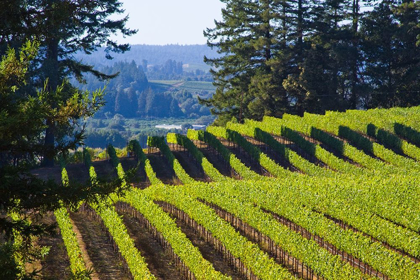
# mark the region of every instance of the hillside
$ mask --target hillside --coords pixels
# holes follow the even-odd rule
[[[85,167],[69,165],[66,169],[70,180],[88,180],[87,171],[90,165],[90,177],[119,177],[129,187],[126,197],[111,196],[113,206],[84,205],[78,213],[70,213],[69,217],[80,231],[77,244],[86,244],[83,254],[85,260],[89,259],[100,279],[109,275],[139,279],[149,276],[165,279],[193,279],[208,279],[210,274],[215,279],[366,279],[419,279],[420,246],[418,174],[420,170],[420,142],[419,107],[360,111],[353,110],[343,113],[329,112],[325,115],[306,114],[303,118],[285,114],[282,119],[266,117],[263,122],[248,121],[244,124],[230,123],[225,127],[208,127],[206,132],[189,130],[187,137],[169,132],[166,138],[149,137],[147,149],[142,150],[135,140],[129,144],[130,157],[117,157],[117,152],[112,146],[108,147],[108,161],[90,161],[93,151],[85,154]],[[105,263],[97,258],[98,243],[113,245],[119,253]],[[55,266],[57,261],[67,259],[62,250],[57,257],[44,264]],[[137,166],[135,173],[126,179],[124,173]],[[61,271],[49,276],[61,277],[65,271]],[[117,259],[122,265],[114,266]]]
[[[92,65],[98,70],[110,75],[118,73],[117,77],[103,82],[92,74],[84,75],[85,83],[78,82],[75,78],[71,79],[72,84],[83,90],[94,91],[104,87],[105,99],[105,105],[94,117],[100,119],[111,118],[118,114],[128,118],[140,118],[144,119],[157,118],[193,118],[208,117],[210,113],[209,109],[198,102],[197,96],[206,99],[211,97],[215,92],[216,88],[213,84],[213,79],[209,71],[210,67],[203,62],[204,55],[211,55],[208,47],[204,46],[133,46],[132,51],[119,55],[112,60],[107,61],[99,51],[89,56],[76,56],[81,60]],[[188,56],[188,60],[183,62],[184,56]],[[133,55],[140,52],[141,56]]]
[[[84,62],[95,66],[99,68],[105,66],[112,66],[115,62],[122,61],[130,62],[134,60],[138,65],[142,65],[143,60],[147,60],[149,65],[160,65],[165,64],[166,61],[171,60],[179,61],[185,64],[190,64],[192,68],[195,65],[200,65],[205,66],[203,60],[204,56],[211,57],[219,57],[216,51],[205,45],[167,45],[163,46],[157,45],[132,45],[131,50],[123,54],[113,54],[114,60],[106,60],[104,49],[100,48],[95,52],[89,55],[81,53],[76,54],[76,58]],[[198,68],[197,66],[193,68]]]

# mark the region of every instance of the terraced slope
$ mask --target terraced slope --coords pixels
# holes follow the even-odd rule
[[[343,113],[330,112],[323,116],[307,114],[303,117],[285,115],[282,120],[267,117],[261,122],[247,120],[244,124],[230,123],[224,128],[209,127],[206,131],[189,131],[187,135],[168,134],[167,138],[150,137],[148,142],[150,149],[143,151],[137,141],[130,142],[129,147],[135,158],[118,159],[112,146],[107,148],[111,161],[106,163],[113,173],[101,171],[106,177],[118,176],[127,189],[125,196],[112,195],[107,202],[82,207],[87,214],[95,217],[107,233],[123,264],[121,273],[135,278],[188,279],[420,279],[420,230],[419,145],[420,125],[414,120],[420,120],[420,108],[399,108],[389,110],[351,111]],[[91,163],[87,157],[83,173],[95,179],[95,165],[105,171],[104,164]],[[127,178],[125,174],[128,168],[136,168],[134,177]],[[89,254],[91,240],[82,233]],[[96,271],[100,271],[93,253],[91,258]],[[78,214],[69,213],[82,228]]]

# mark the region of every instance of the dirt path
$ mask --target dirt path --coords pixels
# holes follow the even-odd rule
[[[86,246],[86,249],[94,269],[101,280],[121,279],[126,280],[131,279],[124,271],[123,264],[119,257],[118,252],[114,251],[113,246],[108,242],[108,238],[105,231],[102,228],[99,222],[85,213],[81,212],[76,212],[69,215],[77,227]]]
[[[74,222],[75,221],[71,220],[74,234],[75,233],[78,243],[79,247],[81,250],[83,259],[88,270],[92,269],[92,274],[90,275],[92,280],[98,280],[100,279],[98,273],[95,271],[94,266],[91,260],[87,251],[87,247],[86,244],[83,239],[82,235],[77,226]]]
[[[172,85],[171,89],[177,88],[183,85],[184,85],[185,82],[183,81],[180,82]]]
[[[215,250],[213,246],[205,241],[189,226],[184,222],[179,219],[174,219],[176,222],[178,227],[184,232],[188,239],[190,239],[194,246],[198,248],[204,258],[210,262],[216,270],[230,277],[234,280],[244,279],[240,274],[235,271],[235,269],[226,262],[223,257],[223,254]]]
[[[44,236],[37,241],[40,246],[50,246],[50,251],[46,258],[41,262],[42,270],[41,269],[42,278],[48,280],[63,279],[67,279],[71,275],[69,258],[68,257],[65,245],[57,227],[57,235],[53,236]],[[52,212],[45,215],[41,221],[44,223],[51,224],[56,222],[54,214]]]
[[[159,279],[168,279],[179,280],[184,279],[175,266],[174,261],[169,253],[154,239],[152,234],[147,229],[139,223],[138,219],[122,211],[118,211],[123,218],[123,220],[129,234],[134,241],[137,248],[145,259],[148,265],[149,271]]]

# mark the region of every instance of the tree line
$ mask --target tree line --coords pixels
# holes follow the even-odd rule
[[[217,87],[216,95],[208,99],[200,99],[201,103],[210,107],[212,112],[218,116],[217,123],[221,124],[234,118],[240,121],[245,118],[260,119],[265,115],[281,117],[283,113],[287,112],[301,115],[305,112],[322,113],[328,110],[362,109],[380,107],[411,106],[420,104],[420,55],[419,42],[420,26],[419,21],[420,3],[416,1],[306,0],[270,0],[252,1],[222,0],[227,5],[222,11],[223,19],[204,32],[209,46],[219,53],[219,57],[205,57],[205,61],[213,67],[211,71]]]
[[[209,56],[214,57],[218,55],[217,52],[206,45],[181,45],[174,44],[170,45],[166,45],[162,46],[158,45],[131,45],[130,52],[113,54],[114,61],[106,60],[103,59],[105,48],[99,48],[90,54],[86,54],[82,52],[75,53],[75,57],[79,60],[82,60],[91,65],[96,65],[97,67],[112,66],[115,61],[130,61],[134,60],[138,65],[143,65],[143,61],[147,61],[148,64],[153,65],[164,65],[169,60],[181,61],[190,64],[203,64],[203,56]]]
[[[104,73],[110,75],[113,73],[120,73],[116,77],[108,80],[102,81],[93,75],[85,75],[85,84],[79,83],[74,79],[71,81],[79,88],[90,91],[104,87],[104,106],[95,114],[95,118],[110,118],[116,114],[120,114],[126,118],[169,118],[167,117],[180,118],[185,117],[192,118],[210,114],[209,109],[199,104],[196,96],[209,96],[208,92],[199,90],[195,91],[189,91],[182,89],[166,87],[161,87],[153,83],[149,83],[150,77],[154,78],[158,77],[170,80],[174,79],[185,80],[189,78],[199,79],[206,75],[201,71],[196,71],[197,73],[184,72],[182,69],[182,62],[178,62],[173,60],[168,60],[165,64],[148,67],[146,60],[142,65],[138,65],[134,60],[130,63],[120,61],[113,64],[113,66],[108,66],[98,69]]]
[[[63,207],[77,208],[80,202],[84,201],[88,203],[103,198],[116,191],[122,193],[121,181],[107,182],[95,182],[79,184],[72,182],[65,188],[60,182],[39,178],[30,172],[30,168],[42,163],[46,166],[52,166],[59,156],[64,161],[70,149],[75,149],[83,143],[85,130],[83,120],[94,115],[104,105],[104,96],[102,87],[93,92],[79,90],[68,81],[71,75],[82,82],[84,73],[91,73],[100,79],[104,80],[114,77],[116,73],[107,74],[96,70],[92,65],[86,64],[74,57],[77,52],[91,53],[101,46],[105,46],[105,58],[111,58],[113,52],[121,53],[129,50],[129,46],[109,39],[112,33],[121,33],[127,37],[137,32],[124,26],[129,18],[125,16],[115,16],[124,12],[121,1],[115,0],[100,0],[96,1],[74,0],[2,0],[0,12],[0,211],[0,233],[2,242],[0,244],[0,279],[40,279],[39,270],[30,271],[26,269],[27,264],[37,262],[45,256],[49,249],[36,246],[36,238],[55,231],[54,225],[47,224],[41,220],[42,215]]]

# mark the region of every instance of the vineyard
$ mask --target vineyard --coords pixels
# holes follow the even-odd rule
[[[120,158],[112,146],[107,147],[108,161],[92,161],[89,152],[84,152],[84,164],[63,166],[46,172],[65,186],[71,181],[86,182],[93,185],[100,179],[118,179],[128,190],[122,195],[113,194],[105,201],[98,199],[96,203],[82,204],[76,213],[63,207],[45,218],[58,223],[59,235],[39,240],[40,245],[52,245],[51,253],[41,264],[45,278],[66,279],[73,275],[80,279],[348,279],[420,279],[420,107],[407,108],[378,109],[365,111],[328,112],[324,115],[306,114],[302,117],[285,114],[282,119],[266,117],[260,122],[247,120],[244,124],[229,123],[224,127],[208,127],[206,131],[189,130],[187,135],[170,133],[165,137],[148,137],[148,148],[142,149],[137,141],[131,141],[128,146],[129,156]]]

